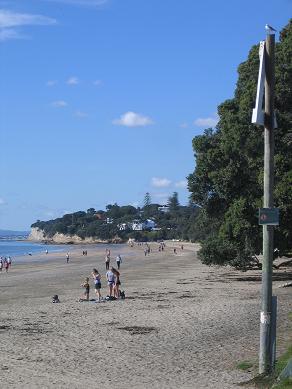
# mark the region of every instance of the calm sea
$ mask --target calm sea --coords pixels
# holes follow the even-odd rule
[[[23,241],[4,240],[0,240],[0,256],[11,256],[16,262],[21,259],[16,257],[26,257],[30,260],[34,259],[34,256],[41,253],[45,253],[46,249],[50,252],[62,252],[70,249],[68,245],[48,245]]]

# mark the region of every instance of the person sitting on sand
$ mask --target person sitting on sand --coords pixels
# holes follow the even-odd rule
[[[121,284],[120,279],[120,272],[114,268],[112,267],[111,266],[111,270],[115,277],[114,288],[114,296],[117,298],[119,298],[120,294],[119,288]]]
[[[106,276],[109,289],[109,297],[112,297],[115,284],[115,276],[112,270],[112,267],[111,269],[107,271]]]
[[[89,301],[89,294],[90,290],[89,279],[87,276],[85,279],[85,282],[83,284],[79,285],[84,288],[84,293],[80,299],[79,301]]]
[[[101,276],[97,269],[94,268],[91,274],[94,280],[95,290],[95,292],[98,298],[98,301],[101,301],[102,297],[100,292],[101,286]]]

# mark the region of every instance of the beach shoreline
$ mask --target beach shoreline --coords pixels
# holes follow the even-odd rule
[[[257,361],[259,329],[260,291],[259,271],[239,272],[227,267],[223,268],[208,267],[201,264],[196,255],[198,245],[169,241],[163,253],[159,252],[157,243],[150,243],[153,252],[148,256],[144,256],[144,246],[110,245],[112,262],[115,267],[115,255],[121,254],[123,261],[121,267],[121,288],[126,294],[126,299],[96,304],[92,302],[79,303],[78,299],[82,293],[81,282],[96,266],[102,275],[102,295],[107,295],[105,278],[104,247],[87,245],[88,255],[82,256],[82,245],[74,247],[70,254],[70,262],[66,263],[65,253],[41,254],[48,259],[44,262],[12,265],[11,273],[0,274],[1,336],[0,368],[2,372],[1,383],[5,388],[79,388],[80,386],[110,388],[117,382],[121,389],[136,388],[193,388],[197,389],[220,388],[224,389],[239,388],[238,384],[251,378],[252,371],[242,372],[236,369],[236,363],[245,360]],[[286,316],[292,311],[291,291],[287,288],[275,288],[280,282],[276,282],[274,287],[279,299],[278,352],[283,351],[291,332],[291,323]],[[59,294],[61,304],[51,304],[53,294]],[[94,298],[93,283],[89,294]],[[176,246],[177,254],[173,253]]]

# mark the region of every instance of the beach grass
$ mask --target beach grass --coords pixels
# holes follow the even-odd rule
[[[248,361],[241,361],[243,362],[239,362],[236,367],[237,367],[237,369],[245,371],[250,369],[254,366],[254,362]]]

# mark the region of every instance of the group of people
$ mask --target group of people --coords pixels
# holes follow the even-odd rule
[[[120,272],[113,267],[109,268],[106,273],[106,277],[108,288],[108,294],[106,298],[107,300],[118,299],[122,297],[120,290],[121,281],[120,280]],[[91,273],[92,278],[94,283],[94,288],[97,299],[96,301],[100,302],[104,300],[101,294],[101,275],[98,270],[94,268]],[[84,288],[84,292],[79,301],[89,301],[90,297],[90,282],[89,284],[90,277],[86,277],[84,282],[80,286]]]
[[[109,270],[110,268],[110,263],[111,259],[110,254],[110,250],[108,249],[106,249],[105,264],[106,270]],[[116,264],[118,269],[120,269],[121,263],[122,263],[122,259],[120,254],[118,254],[116,258]]]
[[[0,257],[0,272],[2,272],[3,268],[4,268],[6,272],[8,272],[10,267],[11,267],[12,261],[10,256],[6,257]]]

